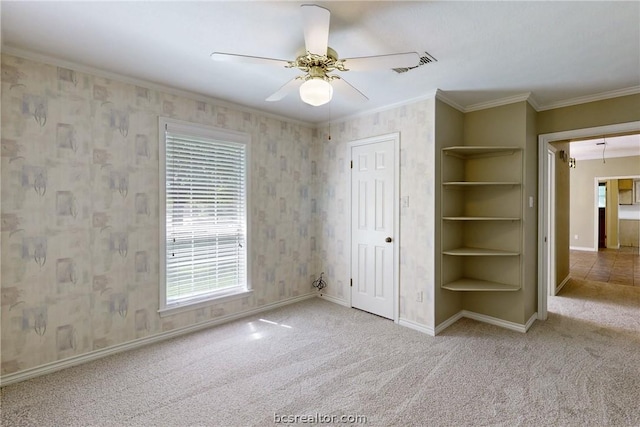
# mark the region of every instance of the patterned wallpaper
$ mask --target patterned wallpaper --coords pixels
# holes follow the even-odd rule
[[[312,129],[296,124],[49,65],[2,54],[1,231],[2,375],[227,315],[312,292],[311,282],[319,273],[316,228],[320,202],[316,196],[320,179]],[[158,204],[159,181],[158,158],[158,115],[251,133],[251,270],[254,293],[249,297],[162,318],[158,316],[159,239]]]
[[[319,194],[321,210],[320,250],[321,268],[326,274],[330,284],[325,293],[330,296],[345,301],[349,300],[350,257],[349,252],[349,205],[350,179],[348,142],[356,140],[400,131],[400,197],[409,197],[409,207],[400,209],[400,319],[408,320],[427,327],[434,327],[434,269],[435,191],[434,158],[435,100],[431,99],[409,105],[332,124],[319,130],[317,144],[321,150],[319,157],[321,176]],[[417,302],[417,294],[423,291],[423,302]]]

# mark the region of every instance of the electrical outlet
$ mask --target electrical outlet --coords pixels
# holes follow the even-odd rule
[[[578,240],[578,235],[576,235],[578,234],[574,235],[574,240]]]
[[[405,197],[401,197],[401,207],[404,208],[408,208],[409,206],[409,196],[403,196]]]
[[[421,291],[420,290],[417,294],[417,302],[423,302],[423,292]]]

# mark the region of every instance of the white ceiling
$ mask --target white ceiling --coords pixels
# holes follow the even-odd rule
[[[413,51],[430,53],[438,61],[401,74],[388,70],[342,73],[343,78],[370,97],[368,102],[352,104],[336,94],[331,103],[321,107],[312,107],[302,103],[295,92],[276,104],[263,100],[295,75],[297,71],[260,65],[237,64],[211,61],[210,54],[216,51],[291,60],[304,44],[298,1],[211,2],[51,2],[1,1],[3,50],[10,53],[27,52],[196,93],[307,122],[316,123],[380,108],[433,94],[436,89],[443,90],[446,97],[463,108],[530,92],[534,103],[543,109],[571,100],[606,93],[626,93],[640,86],[640,2],[360,2],[340,1],[315,3],[331,9],[329,44],[343,58]]]
[[[569,149],[569,155],[579,160],[597,159],[619,157],[640,156],[640,134],[615,137],[603,137],[595,139],[591,139],[582,141],[571,141]],[[640,163],[638,167],[640,171]]]

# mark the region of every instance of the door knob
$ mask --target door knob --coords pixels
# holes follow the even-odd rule
[[[392,242],[392,238],[390,237],[388,237],[384,240],[388,243]]]

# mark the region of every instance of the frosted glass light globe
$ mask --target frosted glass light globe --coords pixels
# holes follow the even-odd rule
[[[328,103],[332,98],[333,88],[329,82],[320,78],[313,78],[304,82],[300,87],[299,93],[303,102],[313,106],[319,106]]]

